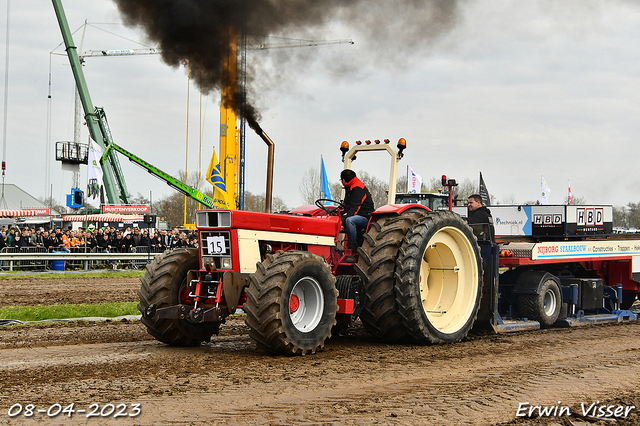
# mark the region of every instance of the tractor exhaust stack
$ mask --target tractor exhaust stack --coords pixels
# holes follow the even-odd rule
[[[258,134],[268,146],[267,165],[266,191],[265,198],[265,213],[272,213],[272,193],[273,179],[274,157],[275,145],[266,133],[258,126],[257,132]]]

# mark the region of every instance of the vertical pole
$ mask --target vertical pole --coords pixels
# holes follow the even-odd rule
[[[319,197],[317,198],[324,198],[323,187],[322,189],[323,182],[322,184],[323,166],[323,157],[321,154],[320,176],[320,186]]]
[[[220,162],[227,192],[232,195],[232,208],[236,209],[236,201],[238,198],[238,189],[237,184],[238,180],[240,149],[238,141],[237,115],[235,109],[237,99],[235,99],[238,90],[237,79],[237,32],[233,29],[229,29],[229,48],[223,62],[223,72],[221,93],[220,120]]]
[[[199,103],[199,139],[198,162],[198,186],[197,188],[199,192],[201,189],[201,180],[202,170],[201,164],[202,150],[202,101],[203,97],[202,94],[202,90],[200,90]],[[205,205],[201,203],[198,207],[200,209]],[[202,77],[202,66],[200,72]]]
[[[10,0],[7,0],[7,13],[6,36],[6,45],[4,89],[4,103],[3,134],[3,143],[2,166],[2,202],[6,203],[4,199],[4,184],[6,161],[6,151],[7,123],[8,113],[7,109],[8,105],[8,94],[9,72],[9,62],[10,54],[9,56],[10,22]]]
[[[190,71],[191,73],[190,60],[187,64],[188,70],[188,74],[187,97],[187,106],[186,129],[185,156],[185,185],[187,185],[188,179],[188,152],[189,130],[189,125],[190,91]],[[184,200],[184,208],[183,223],[186,227],[187,221],[187,204],[188,198],[185,193]]]
[[[240,77],[240,83],[242,99],[240,110],[241,114],[239,134],[239,154],[238,193],[238,200],[236,208],[243,211],[245,207],[245,191],[246,169],[246,119],[245,115],[246,105],[246,68],[247,64],[246,57],[247,50],[246,21],[246,15],[245,18],[241,38],[241,48]]]
[[[410,180],[409,173],[409,167],[407,163],[407,183],[406,181],[407,187],[405,192],[408,193],[409,193],[409,184]]]

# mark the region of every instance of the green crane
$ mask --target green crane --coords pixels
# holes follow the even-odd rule
[[[191,187],[171,176],[130,152],[114,143],[112,139],[104,110],[100,107],[96,107],[96,114],[99,120],[101,129],[103,130],[103,134],[107,135],[108,144],[101,158],[101,164],[103,164],[113,155],[114,151],[118,152],[125,156],[132,162],[140,166],[158,178],[165,181],[168,185],[194,199],[200,203],[205,205],[210,208],[214,208],[213,201],[210,197]]]
[[[52,0],[54,8],[58,21],[67,53],[83,108],[87,125],[92,139],[105,151],[108,143],[108,142],[100,127],[99,120],[90,96],[78,54],[64,11],[61,0]],[[117,179],[113,169],[119,170],[119,164],[116,156],[112,155],[109,159],[110,168],[102,164],[105,193],[110,204],[129,204],[129,197],[123,177],[120,175]],[[118,195],[118,187],[120,190]]]
[[[93,105],[84,76],[78,53],[71,34],[61,0],[52,0],[78,91],[91,137],[104,151],[101,161],[105,191],[109,204],[130,204],[129,195],[116,153],[120,153],[152,174],[165,182],[170,186],[210,208],[214,207],[212,198],[206,195],[164,172],[116,144],[113,141],[104,110]]]

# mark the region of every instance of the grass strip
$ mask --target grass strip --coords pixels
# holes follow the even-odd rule
[[[112,303],[89,304],[40,305],[32,306],[15,306],[0,308],[0,319],[6,319],[22,321],[36,321],[50,319],[61,319],[91,317],[103,317],[110,318],[127,315],[139,315],[140,313],[137,308],[137,302],[110,302]]]
[[[40,273],[26,274],[20,271],[3,271],[3,275],[0,275],[0,280],[23,279],[40,279],[47,280],[64,278],[65,280],[70,279],[70,280],[84,278],[136,278],[144,275],[145,271],[141,270],[142,271],[116,272],[107,271],[101,272],[82,272]]]

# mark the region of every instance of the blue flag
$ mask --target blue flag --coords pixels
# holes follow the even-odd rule
[[[327,175],[324,163],[322,156],[321,157],[321,198],[328,199],[332,199],[332,195],[331,193]],[[325,202],[325,205],[333,205],[333,203],[329,202]]]

